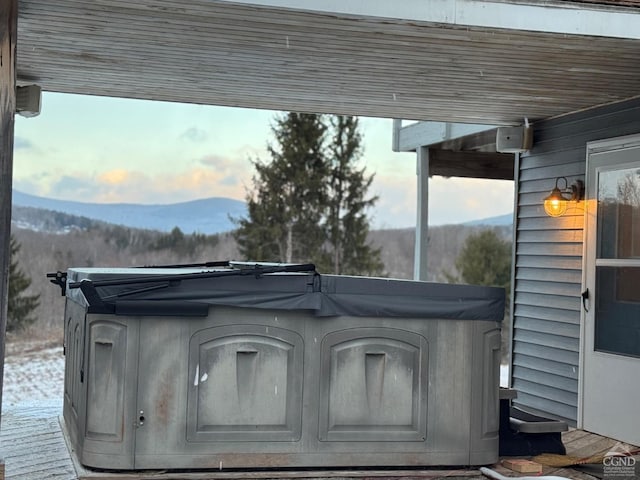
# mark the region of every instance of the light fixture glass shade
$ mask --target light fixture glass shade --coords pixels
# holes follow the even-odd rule
[[[560,190],[556,186],[552,191],[549,196],[544,199],[544,207],[545,211],[549,216],[553,217],[557,217],[561,216],[566,212],[568,204],[568,199],[565,198]]]

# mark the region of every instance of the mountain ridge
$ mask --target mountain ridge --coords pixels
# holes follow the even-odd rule
[[[217,197],[167,204],[153,204],[149,205],[130,203],[113,203],[105,204],[53,199],[27,194],[14,189],[12,197],[13,205],[17,207],[27,207],[52,211],[123,226],[167,232],[178,226],[184,233],[216,234],[232,230],[236,227],[230,217],[238,218],[246,215],[246,206],[244,202],[224,197]]]
[[[168,232],[177,227],[185,234],[197,233],[211,235],[230,231],[236,229],[232,218],[246,217],[246,206],[244,202],[223,197],[213,197],[169,204],[156,204],[114,203],[104,204],[52,199],[28,194],[13,189],[13,215],[15,224],[21,228],[55,232],[60,232],[75,228],[85,228],[93,221],[140,229]],[[479,226],[488,226],[495,227],[512,225],[513,213],[474,220],[450,225]],[[387,230],[377,228],[371,230]]]

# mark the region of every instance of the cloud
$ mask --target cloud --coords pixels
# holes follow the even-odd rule
[[[240,183],[238,178],[234,175],[230,175],[228,176],[223,178],[220,182],[221,185],[232,186]]]
[[[217,168],[229,168],[232,164],[230,159],[221,155],[211,154],[203,156],[199,161],[201,164]]]
[[[451,178],[435,177],[430,180],[430,204],[429,208],[430,224],[435,225],[458,223],[505,214],[514,210],[514,185],[512,181],[489,180],[466,178]]]
[[[416,218],[416,188],[415,175],[409,178],[402,176],[388,176],[376,175],[372,185],[371,193],[380,197],[371,212],[374,228],[399,228],[415,226]]]
[[[132,180],[132,177],[137,176],[132,172],[128,171],[124,169],[116,169],[109,171],[105,172],[98,176],[98,181],[108,185],[119,185]]]
[[[57,198],[64,198],[69,200],[86,201],[90,201],[95,193],[95,186],[91,180],[73,175],[65,175],[54,180],[46,193],[44,191],[42,194],[50,195]]]
[[[103,203],[170,203],[217,196],[243,200],[245,195],[244,187],[239,176],[209,168],[196,167],[187,170],[170,173],[151,173],[137,170],[113,169],[90,175],[83,173],[68,174],[54,178],[40,194],[63,199]],[[27,186],[34,182],[23,178],[22,183]]]
[[[179,136],[180,140],[185,140],[196,143],[202,143],[208,139],[208,135],[206,131],[202,129],[195,127],[190,127]]]
[[[30,149],[34,148],[34,147],[33,143],[29,140],[23,137],[15,136],[14,139],[14,148],[15,150],[26,149]]]
[[[41,184],[37,180],[29,178],[27,179],[22,179],[14,178],[12,184],[13,189],[24,193],[28,193],[34,195],[40,195],[44,192],[41,191]]]

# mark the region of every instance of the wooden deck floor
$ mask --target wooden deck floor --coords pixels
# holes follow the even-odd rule
[[[60,428],[59,417],[62,407],[62,402],[55,402],[16,406],[5,409],[2,414],[2,422],[0,432],[1,452],[5,462],[5,479],[36,480],[52,479],[61,480],[77,480],[76,472]]]
[[[227,479],[231,480],[248,479],[332,479],[401,479],[405,480],[422,479],[453,479],[478,480],[484,478],[477,469],[435,469],[395,471],[347,471],[249,472],[170,473],[166,472],[122,473],[96,472],[84,469],[73,461],[61,430],[59,418],[61,407],[59,402],[28,405],[22,404],[10,407],[3,412],[0,439],[6,466],[6,478],[13,480],[36,480],[45,479],[68,480],[128,480],[141,479],[184,480]],[[572,430],[563,435],[563,439],[569,455],[583,458],[621,447],[617,441],[579,430]],[[555,475],[577,480],[596,480],[602,473],[602,467],[599,472],[597,467],[588,473],[574,468],[559,468],[545,467],[543,475]],[[523,476],[498,464],[493,469],[507,476]]]

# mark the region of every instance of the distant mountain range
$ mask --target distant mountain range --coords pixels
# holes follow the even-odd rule
[[[47,210],[129,227],[162,231],[168,232],[177,226],[185,233],[191,233],[214,234],[233,230],[235,226],[229,217],[240,217],[246,215],[246,207],[244,202],[227,198],[216,197],[172,204],[160,205],[150,205],[119,203],[109,204],[87,203],[75,201],[65,201],[40,197],[13,190],[13,205],[17,207],[28,207]]]
[[[236,227],[229,217],[238,218],[246,215],[246,206],[244,202],[227,198],[217,197],[165,205],[150,205],[119,203],[113,204],[86,203],[75,201],[65,201],[36,196],[13,190],[13,220],[18,227],[32,230],[51,231],[59,233],[75,228],[86,229],[93,220],[127,227],[168,232],[177,226],[185,233],[213,234],[231,231]],[[503,215],[462,223],[467,226],[512,226],[513,214]],[[46,212],[59,212],[64,216]]]
[[[464,222],[463,225],[470,226],[508,226],[513,224],[513,213],[508,213],[508,214],[486,218],[472,221]]]

